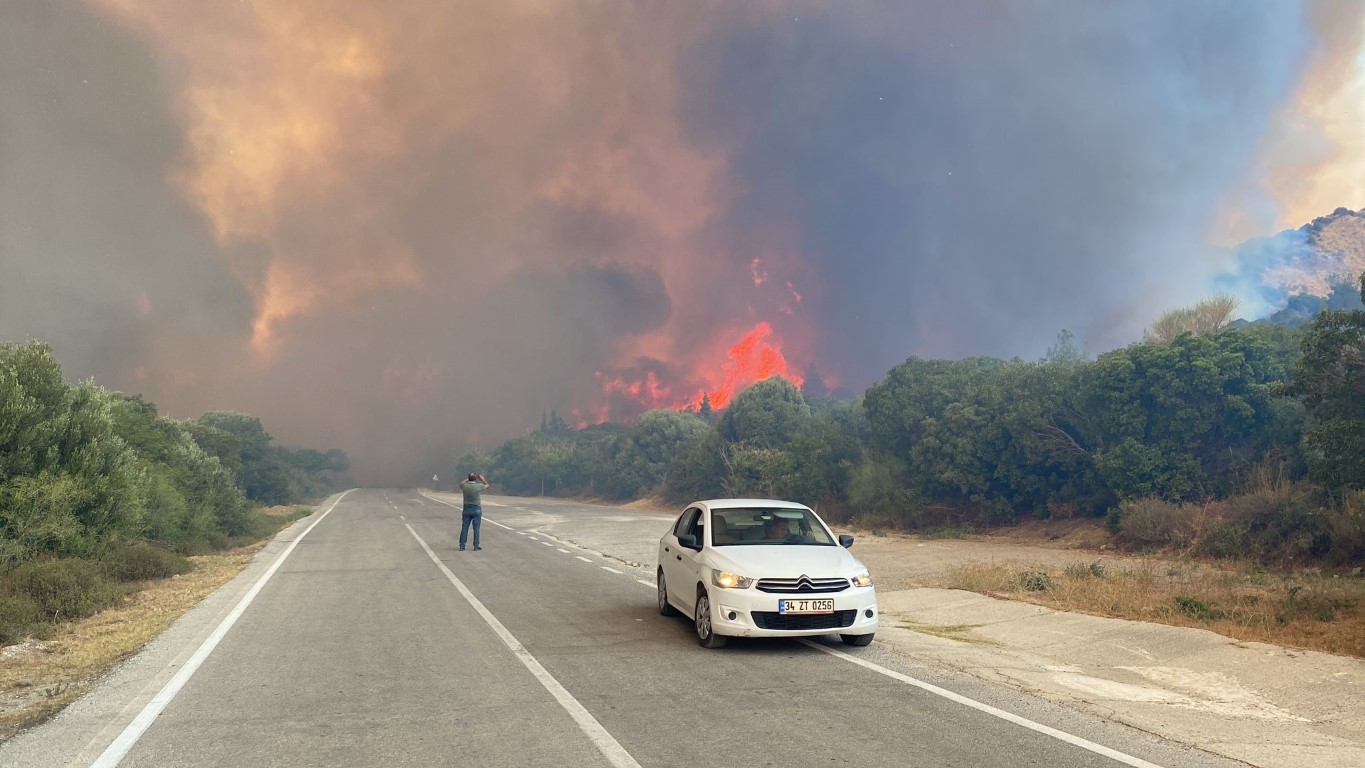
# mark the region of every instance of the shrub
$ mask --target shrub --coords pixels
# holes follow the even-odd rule
[[[96,563],[74,559],[53,559],[25,563],[9,573],[8,580],[12,591],[31,600],[42,618],[53,621],[66,620],[87,616],[117,599],[118,594]]]
[[[1090,578],[1104,578],[1106,574],[1105,566],[1099,561],[1094,561],[1090,563],[1073,563],[1066,566],[1065,572],[1068,577],[1074,580],[1082,580]]]
[[[1193,505],[1177,505],[1155,498],[1143,498],[1122,501],[1118,506],[1117,525],[1117,534],[1120,541],[1132,545],[1147,547],[1164,546],[1187,546],[1192,542],[1194,534],[1193,511],[1197,508]]]
[[[119,547],[108,552],[101,558],[101,562],[109,576],[119,581],[126,582],[168,577],[190,571],[194,567],[184,556],[146,542],[139,541]]]
[[[1195,619],[1206,622],[1224,618],[1226,613],[1216,607],[1207,604],[1196,598],[1184,596],[1176,596],[1175,600],[1180,612]]]
[[[12,644],[22,640],[28,633],[28,628],[40,619],[38,607],[32,601],[23,595],[0,594],[0,645]]]
[[[1051,578],[1047,572],[1030,568],[1017,574],[1014,580],[1014,584],[1019,590],[1032,592],[1049,591],[1054,586]]]

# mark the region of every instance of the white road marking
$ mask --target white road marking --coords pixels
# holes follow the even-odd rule
[[[797,639],[804,645],[947,699],[1026,728],[1136,768],[1162,768],[1156,764],[1147,761],[997,708],[852,655],[805,639]]]
[[[622,574],[623,572],[607,566],[599,566],[604,570],[614,573],[618,574]]]
[[[528,535],[526,532],[522,531],[516,531],[519,535],[528,536]]]
[[[637,579],[637,582],[643,585],[652,589],[658,588],[655,583],[645,580],[641,579]]]
[[[355,489],[349,489],[341,494],[323,514],[294,539],[287,546],[238,603],[174,676],[146,705],[92,764],[90,768],[113,768],[121,761],[207,658],[302,539],[326,517],[344,497]]]
[[[513,532],[515,529],[511,527],[490,519],[484,516],[483,521],[505,529]],[[427,498],[437,502],[458,509],[462,508],[450,502],[438,498],[427,496]],[[504,505],[494,504],[490,502],[488,506],[502,506]]]
[[[580,728],[612,765],[618,768],[640,768],[639,764],[613,736],[588,712],[586,708],[563,687],[449,569],[411,526],[404,524],[433,562],[498,636],[504,644],[571,716]]]
[[[400,519],[405,521],[406,520],[405,516],[400,514]]]
[[[577,559],[582,561],[586,563],[589,563],[594,562],[589,558],[588,558],[580,556],[575,556],[576,558]]]
[[[535,536],[530,536],[529,539],[531,541],[535,541],[537,542],[541,540],[534,537]]]
[[[542,541],[539,543],[541,543],[545,546],[550,547],[554,547],[553,543],[546,541]]]
[[[568,550],[561,548],[557,548],[557,552],[558,551],[562,553],[569,554],[569,550]]]

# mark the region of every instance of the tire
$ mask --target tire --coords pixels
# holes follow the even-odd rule
[[[675,607],[669,602],[666,581],[661,567],[658,571],[656,579],[658,602],[658,607],[660,615],[667,617],[677,616],[679,613]]]
[[[854,635],[844,634],[840,635],[841,641],[846,645],[854,647],[864,647],[870,645],[874,638],[875,633]]]
[[[704,590],[699,590],[694,613],[694,626],[698,641],[702,647],[710,649],[721,648],[726,644],[726,637],[715,634],[712,625],[709,597]]]

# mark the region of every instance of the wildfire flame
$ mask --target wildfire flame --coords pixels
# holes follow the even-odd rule
[[[654,370],[638,376],[597,373],[605,402],[597,410],[594,423],[601,423],[622,415],[613,408],[613,403],[625,403],[640,409],[699,409],[705,399],[713,409],[723,409],[747,386],[774,376],[780,376],[799,388],[804,385],[804,378],[793,371],[778,343],[773,339],[774,331],[768,322],[759,322],[729,348],[719,370],[695,371],[689,376],[693,384],[666,384]],[[580,427],[588,423],[587,418],[580,420]]]
[[[799,388],[804,384],[802,377],[791,373],[788,363],[779,347],[768,341],[773,332],[769,322],[760,322],[727,352],[728,360],[723,364],[724,380],[720,387],[712,390],[699,392],[690,404],[699,408],[704,396],[708,396],[712,408],[725,408],[737,392],[749,385],[776,375],[786,379]]]

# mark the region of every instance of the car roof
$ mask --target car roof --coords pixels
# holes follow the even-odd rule
[[[804,505],[788,501],[768,499],[716,499],[694,502],[693,506],[704,506],[709,509],[754,508],[810,509]]]

